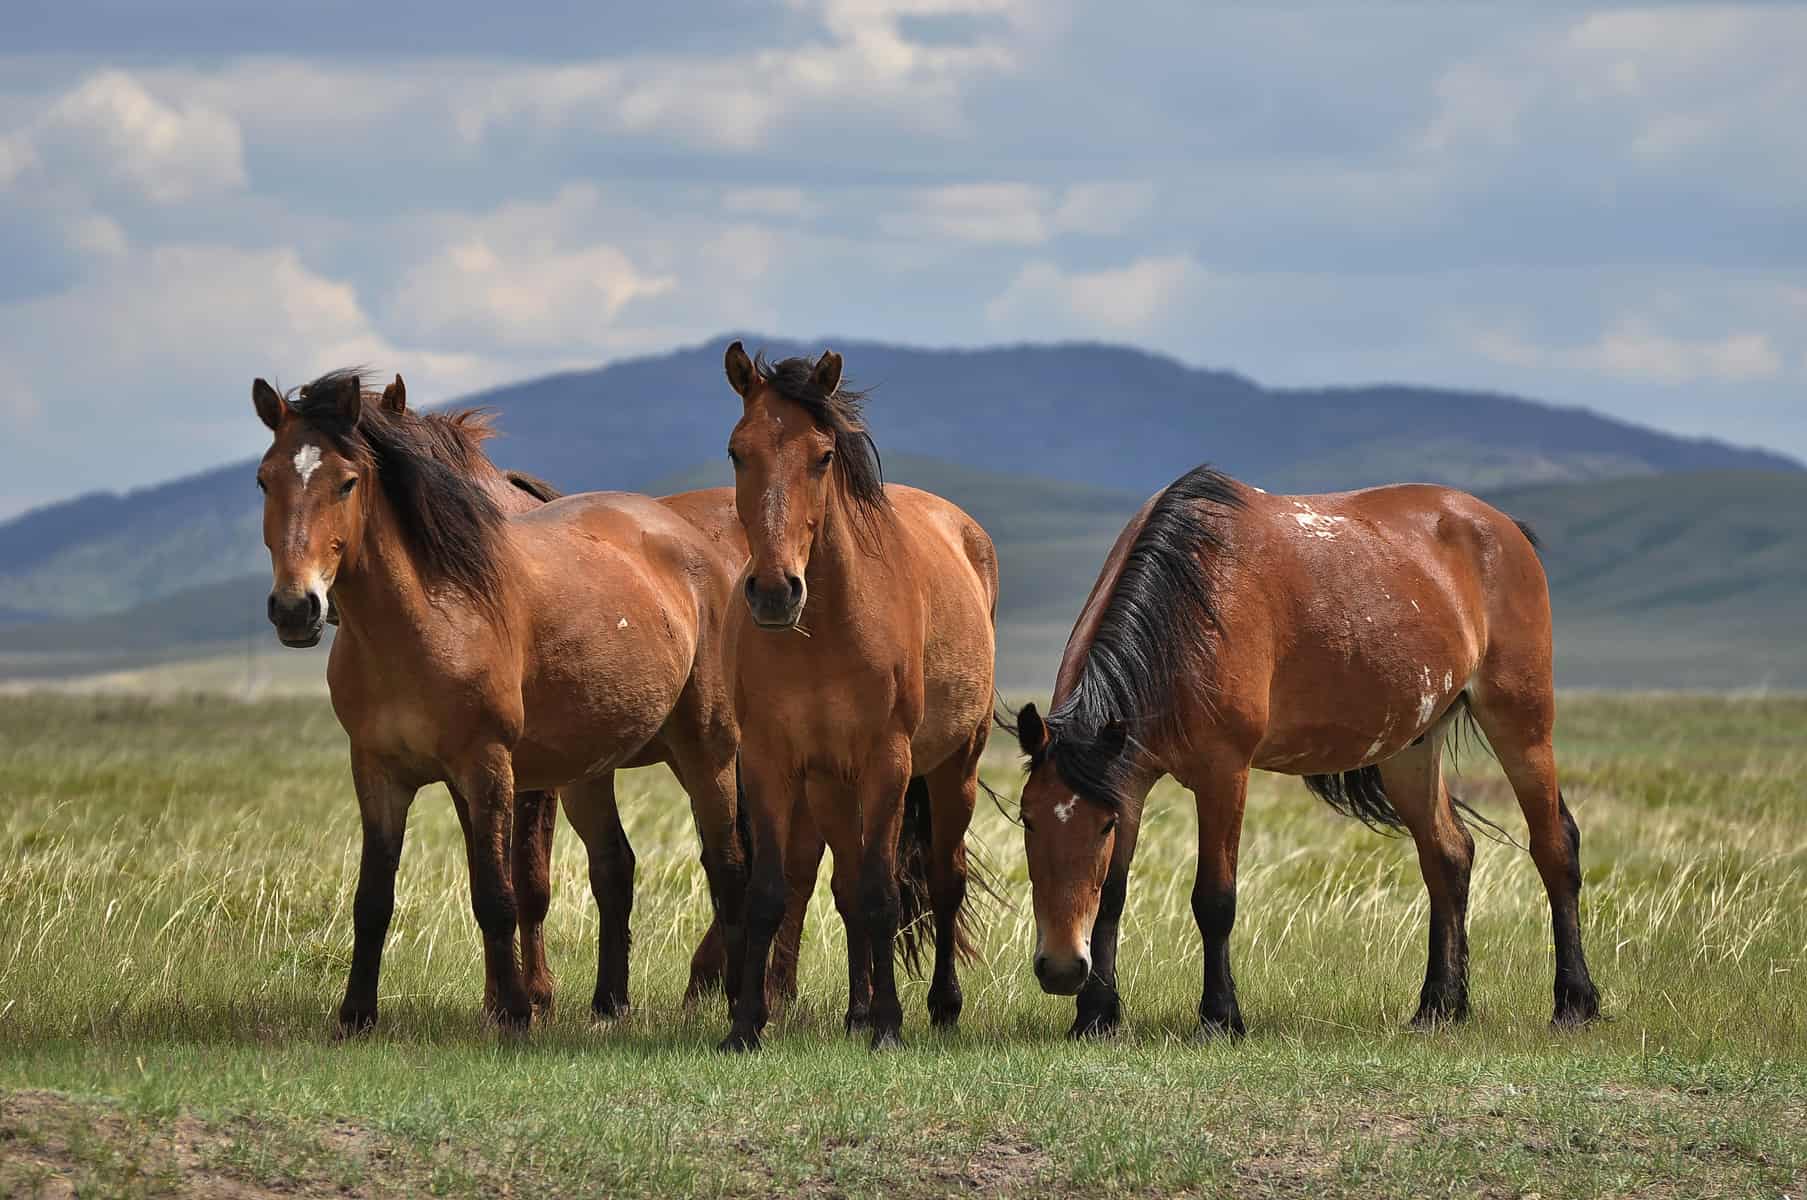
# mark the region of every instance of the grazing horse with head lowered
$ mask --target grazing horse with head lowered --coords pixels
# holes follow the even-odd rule
[[[253,404],[274,438],[257,471],[274,579],[268,615],[285,645],[316,644],[330,604],[341,620],[327,669],[333,704],[348,737],[364,832],[351,970],[339,1018],[342,1033],[368,1028],[376,1021],[378,969],[390,919],[407,812],[420,786],[445,781],[465,832],[475,914],[485,945],[487,1011],[503,1023],[525,1027],[551,981],[524,973],[513,946],[520,910],[514,876],[544,858],[533,838],[511,832],[517,796],[557,790],[589,850],[602,925],[595,1010],[606,1017],[624,1008],[632,862],[614,810],[612,774],[616,768],[668,761],[691,797],[732,976],[736,972],[744,865],[736,834],[735,723],[721,668],[720,636],[736,579],[726,557],[697,526],[650,498],[617,493],[571,496],[510,513],[498,499],[517,487],[482,455],[483,423],[470,414],[422,415],[364,392],[356,372],[333,372],[287,396],[258,380]],[[536,932],[541,908],[527,946],[529,967],[544,962]],[[550,812],[535,817],[549,842]]]
[[[1029,705],[1018,714],[1017,733],[1030,765],[1021,805],[1037,932],[1034,970],[1045,992],[1078,995],[1073,1036],[1110,1033],[1121,1021],[1115,966],[1119,922],[1147,792],[1166,773],[1195,794],[1200,868],[1191,902],[1205,952],[1200,1018],[1206,1032],[1244,1032],[1227,950],[1235,912],[1239,840],[1250,768],[1299,775],[1331,805],[1373,824],[1406,828],[1414,839],[1430,902],[1429,960],[1414,1023],[1460,1020],[1469,1012],[1466,917],[1473,842],[1443,781],[1442,754],[1445,727],[1464,709],[1476,719],[1506,771],[1530,829],[1530,849],[1549,895],[1556,951],[1554,1021],[1583,1023],[1599,1013],[1579,929],[1579,833],[1558,788],[1554,753],[1551,614],[1546,581],[1528,531],[1480,500],[1446,488],[1412,485],[1320,496],[1270,496],[1201,466],[1152,498],[1118,538],[1070,637],[1046,718]]]
[[[848,932],[849,1030],[870,1023],[873,1048],[900,1042],[902,1017],[894,973],[894,945],[902,928],[908,959],[923,890],[934,919],[935,963],[927,1004],[936,1026],[953,1026],[963,1005],[954,960],[971,946],[963,928],[968,874],[966,841],[991,714],[997,569],[991,540],[969,516],[938,496],[882,482],[874,448],[861,420],[862,394],[842,386],[840,356],[755,363],[737,341],[725,353],[726,374],[744,408],[729,440],[738,509],[751,555],[728,631],[731,682],[742,735],[743,802],[751,836],[744,973],[725,1050],[756,1049],[767,1017],[765,981],[769,948],[786,910],[786,854],[800,800],[833,854],[832,891]]]

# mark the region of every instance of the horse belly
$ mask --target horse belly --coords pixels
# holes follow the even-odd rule
[[[594,776],[621,766],[662,731],[688,680],[688,670],[677,653],[635,652],[616,646],[567,647],[556,664],[550,664],[524,685],[524,726],[514,754],[517,786],[547,788]]]

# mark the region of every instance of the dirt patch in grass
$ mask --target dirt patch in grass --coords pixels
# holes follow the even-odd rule
[[[255,1198],[360,1195],[342,1176],[293,1174],[267,1144],[260,1147],[261,1166],[272,1174],[243,1170],[247,1147],[262,1135],[249,1121],[216,1128],[186,1114],[162,1121],[135,1117],[111,1105],[80,1101],[56,1092],[25,1090],[0,1096],[0,1194],[57,1200],[78,1195],[191,1196],[211,1200],[251,1200]],[[328,1132],[325,1139],[346,1161],[362,1161],[377,1152],[377,1140],[367,1131],[343,1124]]]

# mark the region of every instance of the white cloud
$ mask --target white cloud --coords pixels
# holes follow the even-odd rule
[[[422,261],[405,272],[388,307],[398,322],[422,340],[513,349],[594,349],[607,344],[602,335],[634,301],[670,292],[677,283],[673,276],[642,269],[617,245],[595,238],[602,215],[602,196],[593,186],[579,185],[565,189],[547,204],[512,204],[484,217],[449,220],[449,239]]]
[[[1191,290],[1202,284],[1204,272],[1187,256],[1140,258],[1122,267],[1089,272],[1064,270],[1052,262],[1040,261],[1026,265],[1004,292],[987,304],[986,317],[993,324],[1021,328],[1042,320],[1054,321],[1060,333],[1075,329],[1122,335],[1145,331]]]
[[[1153,199],[1153,185],[1142,181],[1078,183],[1059,190],[1018,182],[963,183],[916,190],[908,199],[907,208],[880,216],[880,229],[892,236],[1003,245],[1040,245],[1061,234],[1118,235],[1146,212]]]
[[[1486,358],[1512,366],[1594,372],[1620,377],[1672,384],[1709,380],[1736,384],[1777,378],[1783,371],[1783,359],[1767,334],[1759,332],[1733,332],[1717,338],[1688,338],[1663,335],[1636,318],[1617,320],[1593,342],[1576,346],[1553,346],[1536,343],[1511,330],[1479,330],[1472,338],[1473,348]]]
[[[43,159],[73,157],[88,171],[126,184],[156,204],[174,204],[208,193],[242,188],[246,182],[241,131],[235,120],[224,112],[199,104],[170,104],[156,97],[128,71],[108,70],[93,74],[53,103],[33,130],[36,154]]]
[[[27,137],[20,133],[0,134],[0,189],[6,188],[38,163],[36,151]]]

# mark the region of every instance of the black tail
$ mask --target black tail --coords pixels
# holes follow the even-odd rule
[[[928,865],[932,844],[932,805],[925,778],[912,776],[906,792],[897,858],[897,880],[900,897],[898,954],[911,976],[921,978],[925,945],[932,945],[934,936]],[[969,842],[966,847],[967,895],[955,922],[955,951],[957,960],[968,965],[978,958],[978,932],[973,900],[975,892],[995,898],[994,873]]]
[[[563,493],[553,485],[533,475],[515,470],[508,470],[503,473],[512,485],[527,494],[543,502],[548,502],[561,498]]]

